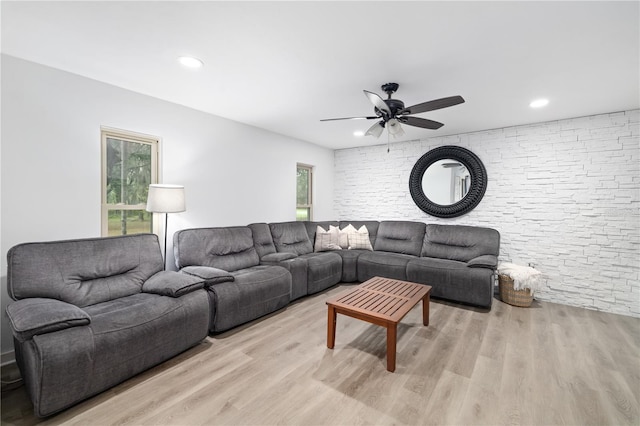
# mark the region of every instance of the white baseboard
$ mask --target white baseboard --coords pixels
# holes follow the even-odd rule
[[[0,354],[0,366],[4,366],[15,362],[15,352],[13,350]]]

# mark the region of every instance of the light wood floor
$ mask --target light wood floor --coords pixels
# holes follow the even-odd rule
[[[398,329],[397,369],[394,374],[386,371],[384,329],[339,314],[335,350],[326,348],[327,298],[345,289],[340,286],[304,299],[272,315],[206,341],[183,354],[116,387],[46,420],[46,424],[70,424],[85,425],[112,424],[159,425],[226,424],[233,425],[266,424],[320,425],[393,424],[628,425],[640,425],[640,319],[638,319],[537,301],[530,309],[512,307],[495,299],[491,312],[432,300],[429,327],[422,326],[420,304],[405,317]],[[30,424],[37,423],[23,387],[2,394],[2,424]]]

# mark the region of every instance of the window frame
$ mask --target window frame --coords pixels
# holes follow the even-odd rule
[[[309,210],[309,216],[307,220],[312,221],[313,219],[313,183],[314,167],[311,165],[301,163],[297,163],[296,172],[296,221],[298,221],[297,214],[297,209],[301,209],[304,208]],[[308,204],[298,204],[297,195],[297,175],[299,169],[303,169],[308,171],[308,192],[307,196]]]
[[[146,144],[151,146],[151,180],[150,184],[156,184],[160,183],[160,145],[161,139],[158,137],[135,132],[101,126],[101,223],[101,236],[105,237],[109,235],[108,230],[108,214],[110,210],[146,210],[146,202],[143,204],[130,205],[122,203],[118,204],[107,204],[107,138],[116,139],[134,143]],[[151,213],[152,228],[151,232],[157,235],[160,233],[160,221],[156,219],[156,213]]]

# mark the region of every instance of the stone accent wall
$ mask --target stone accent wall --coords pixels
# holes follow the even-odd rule
[[[430,223],[475,225],[496,228],[501,234],[501,260],[524,265],[531,263],[545,275],[543,289],[536,295],[537,299],[586,308],[640,317],[640,109],[613,113],[392,144],[388,153],[386,144],[335,151],[335,209],[339,220],[412,220]],[[484,198],[472,213],[453,219],[441,219],[427,215],[415,205],[409,193],[408,180],[413,165],[426,151],[442,145],[457,145],[473,151],[482,161],[487,169],[488,185]]]

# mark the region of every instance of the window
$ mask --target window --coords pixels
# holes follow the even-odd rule
[[[297,197],[296,216],[296,220],[301,221],[307,221],[312,220],[312,179],[313,175],[312,166],[297,164]]]
[[[147,136],[127,132],[102,129],[101,133],[102,155],[102,212],[101,216],[102,236],[111,236],[154,232],[153,215],[145,210],[149,184],[158,183],[158,151],[159,139]]]

